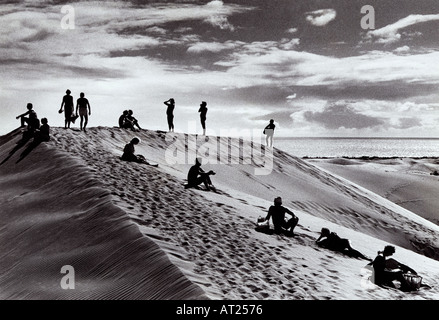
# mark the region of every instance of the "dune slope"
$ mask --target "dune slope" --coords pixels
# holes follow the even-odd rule
[[[32,150],[19,162],[21,151],[17,151],[0,166],[2,194],[0,204],[6,208],[0,233],[2,254],[0,286],[4,298],[116,298],[177,299],[210,297],[216,299],[439,299],[437,288],[410,295],[378,288],[367,281],[366,261],[354,259],[317,247],[314,242],[321,228],[327,227],[352,241],[353,247],[372,257],[388,243],[397,246],[397,257],[423,275],[426,283],[433,284],[439,280],[438,243],[439,227],[364,188],[275,149],[273,171],[268,175],[254,175],[254,166],[242,163],[215,164],[214,158],[202,167],[218,172],[213,178],[218,192],[182,188],[190,163],[169,164],[169,147],[189,159],[200,147],[205,154],[207,140],[201,137],[144,130],[135,133],[117,128],[89,128],[87,133],[53,127],[51,141]],[[257,233],[253,228],[258,216],[265,216],[273,198],[279,195],[283,197],[284,205],[292,209],[300,219],[296,238]],[[123,147],[135,134],[143,141],[135,148],[137,152],[160,164],[159,168],[119,161]],[[77,290],[60,290],[60,269],[65,263],[76,267]],[[8,157],[19,137],[17,131],[0,138],[2,160]],[[239,140],[209,137],[209,146],[229,151],[239,145]]]

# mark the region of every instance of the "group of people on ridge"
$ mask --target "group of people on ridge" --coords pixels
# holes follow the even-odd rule
[[[17,116],[16,119],[20,119],[21,127],[27,127],[23,134],[23,140],[28,140],[34,138],[34,143],[39,143],[43,141],[50,141],[50,128],[47,118],[42,118],[41,122],[37,115],[33,107],[32,103],[28,103],[27,108],[28,110],[24,113]]]

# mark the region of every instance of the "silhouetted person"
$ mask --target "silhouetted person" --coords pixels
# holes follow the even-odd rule
[[[200,119],[203,130],[203,135],[205,135],[206,131],[206,117],[208,109],[207,107],[207,103],[204,101],[203,100],[198,111],[200,114]]]
[[[47,118],[42,118],[41,121],[42,124],[39,129],[35,131],[34,138],[34,142],[38,143],[42,142],[46,142],[50,140],[50,125],[49,127]]]
[[[410,285],[404,277],[403,274],[409,272],[415,275],[417,274],[416,271],[405,265],[400,263],[393,259],[386,259],[395,253],[395,247],[391,246],[386,246],[383,251],[379,251],[377,256],[374,261],[370,263],[374,269],[374,283],[380,286],[384,286],[395,287],[393,281],[395,280],[400,282],[401,284],[400,290],[405,291],[411,291]]]
[[[141,128],[138,123],[138,120],[133,116],[133,112],[132,110],[128,110],[128,114],[125,120],[130,122],[126,125],[131,127],[134,132],[135,130],[135,128],[133,127],[137,126],[139,130]]]
[[[173,114],[175,106],[175,100],[172,98],[171,98],[163,103],[167,106],[166,115],[167,113],[167,119],[169,130],[169,132],[174,132],[174,123],[173,125],[174,114]]]
[[[28,125],[28,129],[29,133],[33,134],[34,131],[39,128],[40,122],[35,111],[34,112],[32,103],[28,103],[27,106],[28,111],[16,117],[16,120],[20,118],[22,128],[26,124]]]
[[[21,154],[19,159],[18,159],[16,163],[20,162],[22,160],[34,149],[42,142],[46,142],[50,140],[50,127],[49,127],[47,118],[42,118],[41,120],[42,126],[41,124],[40,128],[35,131],[33,136],[34,138],[33,140],[26,148]]]
[[[24,113],[16,117],[16,119],[20,119],[21,126],[24,127],[27,122],[27,131],[23,131],[23,138],[28,135],[27,139],[33,137],[34,132],[40,127],[40,121],[38,118],[37,114],[34,109],[33,111],[33,107],[32,103],[28,103],[26,107],[27,107],[27,111]]]
[[[79,110],[79,115],[81,119],[80,122],[80,130],[86,132],[86,127],[88,123],[88,116],[91,115],[91,108],[88,99],[86,99],[84,93],[80,92],[80,97],[77,101],[76,111],[76,115],[78,115],[78,108]]]
[[[72,96],[70,94],[71,92],[68,88],[63,98],[59,112],[60,113],[64,112],[63,111],[63,106],[64,108],[65,122],[65,128],[70,128],[70,123],[72,122],[74,123],[77,118],[74,114],[74,101]]]
[[[128,114],[128,110],[124,110],[122,114],[119,118],[118,123],[120,128],[126,128],[126,119]]]
[[[274,121],[272,118],[269,123],[265,128],[263,132],[266,136],[266,145],[270,147],[274,146],[273,145],[273,138],[275,126]],[[270,139],[270,143],[269,141]]]
[[[129,143],[125,145],[123,152],[123,154],[121,157],[122,160],[130,162],[142,163],[146,164],[151,165],[146,159],[143,155],[136,155],[135,152],[135,147],[139,142],[140,144],[140,139],[136,137],[134,137]],[[152,165],[156,167],[159,165]]]
[[[330,232],[330,230],[326,228],[322,228],[321,233],[319,237],[316,241],[317,245],[324,248],[335,251],[340,252],[354,258],[359,258],[371,261],[371,259],[365,256],[358,251],[352,248],[349,239],[340,238],[335,232]]]
[[[274,232],[277,234],[293,235],[294,229],[298,223],[299,219],[293,212],[286,208],[282,206],[282,197],[278,197],[274,199],[274,205],[270,206],[268,213],[265,220],[269,220],[271,216],[273,222],[274,228]],[[286,222],[285,214],[287,213],[293,217]]]
[[[206,190],[211,190],[211,188],[214,188],[209,175],[213,175],[217,174],[214,171],[210,170],[209,172],[205,172],[201,167],[201,162],[197,158],[195,164],[190,169],[188,173],[187,179],[188,183],[185,187],[186,188],[196,187],[202,183],[204,183]]]

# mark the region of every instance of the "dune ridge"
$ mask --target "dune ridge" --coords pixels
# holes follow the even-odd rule
[[[142,235],[130,221],[125,212],[113,204],[108,190],[104,189],[94,174],[77,158],[48,144],[41,144],[27,157],[18,163],[19,152],[0,166],[1,180],[2,226],[0,236],[0,270],[0,298],[5,299],[200,299],[206,298],[203,291],[187,279],[178,268],[173,265],[157,244]],[[63,290],[59,284],[63,275],[60,271],[63,265],[71,265],[75,271],[76,286],[74,290]],[[5,159],[5,151],[10,150],[20,136],[18,131],[11,136],[9,142],[2,141],[1,156]]]
[[[398,256],[423,275],[426,282],[431,284],[439,280],[438,244],[439,227],[367,189],[276,149],[273,172],[266,176],[255,176],[253,166],[244,164],[206,164],[205,168],[216,170],[214,182],[219,192],[209,192],[182,188],[190,164],[167,165],[164,154],[171,141],[164,132],[145,130],[135,133],[117,128],[89,128],[87,133],[53,127],[51,141],[38,147],[17,163],[19,151],[0,167],[1,187],[8,191],[1,198],[2,206],[8,207],[6,223],[1,228],[2,245],[1,253],[17,252],[0,266],[7,271],[0,279],[0,288],[7,287],[5,298],[21,298],[48,297],[52,298],[189,299],[209,298],[218,299],[435,299],[439,297],[437,289],[408,295],[371,286],[364,277],[366,261],[349,258],[318,247],[314,242],[321,227],[327,227],[352,240],[354,248],[372,257],[388,243],[396,245]],[[264,216],[275,195],[284,197],[284,204],[294,210],[300,219],[296,238],[264,235],[253,230],[257,216]],[[53,261],[63,256],[76,257],[71,265],[78,265],[78,276],[85,273],[88,290],[68,292],[59,289],[59,267]],[[123,147],[135,135],[143,140],[136,148],[137,152],[160,164],[159,168],[136,164],[128,164],[119,160]],[[40,241],[36,222],[40,216],[48,241],[32,251],[11,243],[13,237],[25,243],[36,239]],[[57,281],[48,286],[49,275],[39,270],[41,264],[34,261],[47,252],[54,251],[55,258],[48,256]],[[19,137],[19,130],[0,138],[2,160],[6,157]],[[45,221],[50,217],[57,224],[73,220],[75,224],[49,232]],[[196,136],[197,145],[177,144],[179,152],[191,152],[206,140]],[[28,177],[44,167],[44,188]],[[24,284],[14,288],[16,278],[23,270],[29,273],[22,278],[34,283],[31,287]],[[237,146],[237,140],[208,137],[220,142],[222,150],[227,150],[227,143]],[[68,242],[72,239],[72,233],[77,233],[78,245],[71,250]],[[187,134],[175,133],[172,137],[185,141]],[[27,218],[32,222],[30,228],[20,226]],[[30,258],[34,266],[22,266]],[[61,198],[64,189],[68,194]]]

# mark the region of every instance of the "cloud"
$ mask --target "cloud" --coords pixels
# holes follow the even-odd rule
[[[308,12],[306,14],[306,21],[315,26],[321,27],[326,25],[330,22],[336,18],[336,11],[333,9],[321,9],[316,11]]]
[[[192,53],[197,53],[208,52],[217,53],[226,50],[232,50],[243,44],[244,43],[240,42],[227,41],[223,43],[215,42],[199,42],[192,45],[187,49],[187,52]]]
[[[382,119],[362,114],[358,112],[350,106],[345,104],[335,104],[326,107],[322,112],[318,112],[306,111],[304,114],[304,118],[308,121],[318,123],[329,129],[338,129],[342,128],[351,129],[360,129],[371,128],[383,125],[385,123]]]
[[[412,117],[408,118],[401,118],[399,119],[399,123],[396,127],[396,128],[401,129],[407,129],[421,126],[422,124],[420,119],[415,117]]]
[[[224,5],[223,1],[217,0],[213,0],[205,5],[204,7],[209,14],[204,20],[204,22],[209,24],[215,27],[217,27],[223,30],[228,30],[234,32],[235,28],[228,20],[228,16],[234,13],[242,12],[248,10],[243,7],[239,7],[231,5]]]
[[[439,20],[439,14],[421,15],[410,15],[394,23],[379,29],[368,31],[365,36],[365,42],[371,42],[387,44],[394,43],[400,41],[402,37],[400,30],[416,24]],[[422,35],[419,33],[410,33],[409,36]]]

